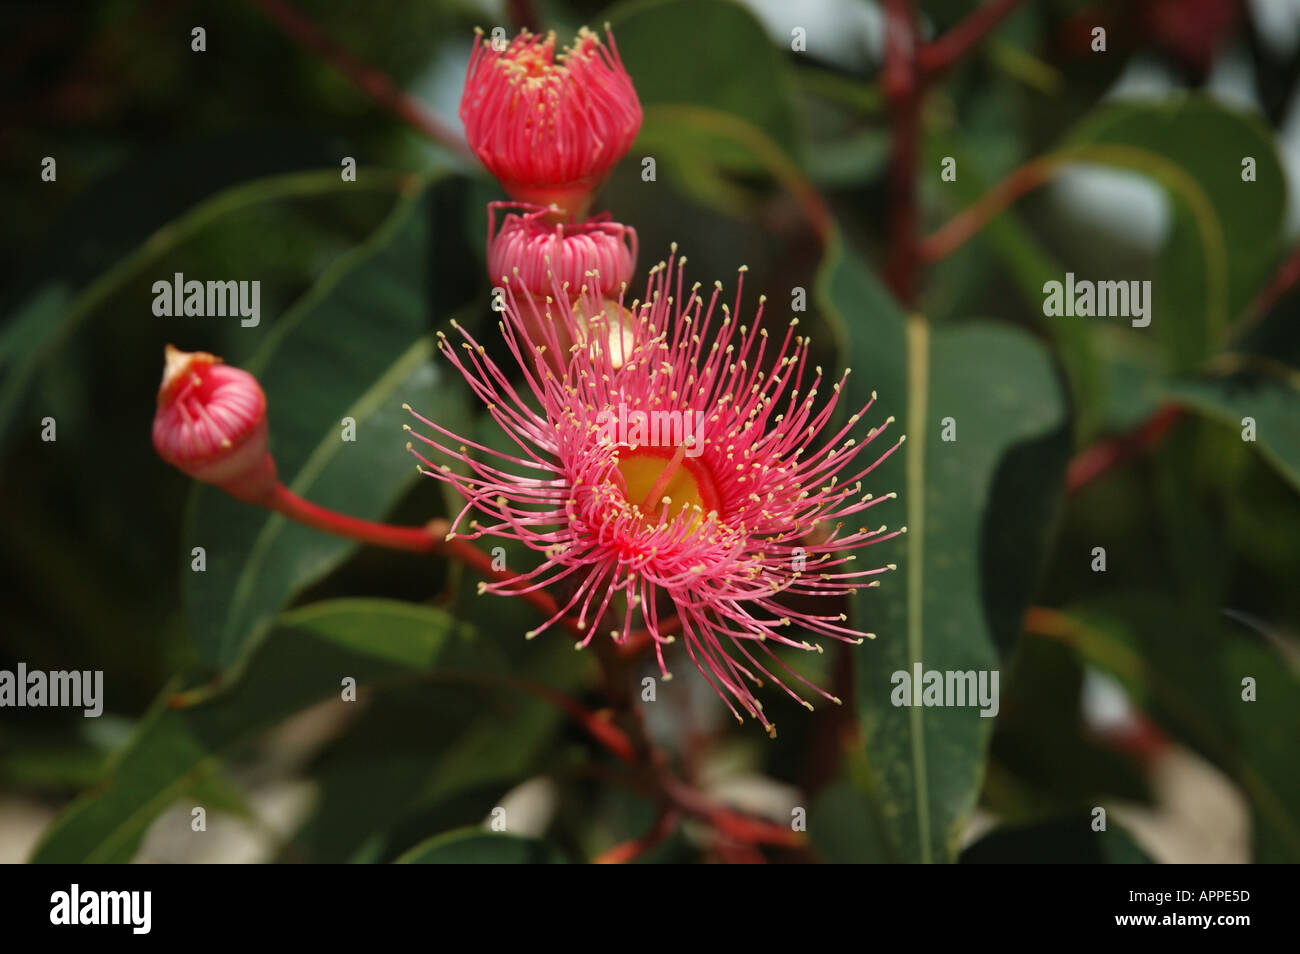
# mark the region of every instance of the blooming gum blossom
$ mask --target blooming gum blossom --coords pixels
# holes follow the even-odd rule
[[[524,30],[503,50],[479,34],[475,39],[459,111],[470,147],[514,199],[544,205],[556,204],[577,220],[583,217],[596,191],[636,138],[642,122],[642,108],[609,32],[606,45],[591,31],[583,27],[571,45],[556,54],[554,33],[540,36]]]
[[[544,559],[527,577],[536,590],[564,583],[557,614],[525,635],[531,638],[567,616],[586,634],[577,647],[588,645],[606,619],[613,628],[601,632],[625,643],[637,625],[649,633],[662,676],[669,676],[664,648],[681,641],[688,657],[739,720],[745,712],[776,732],[753,689],[770,685],[811,709],[799,687],[834,703],[841,701],[794,671],[774,650],[820,651],[816,636],[857,644],[873,634],[855,631],[834,599],[871,586],[896,564],[857,568],[855,551],[905,532],[865,524],[865,513],[897,495],[864,493],[863,480],[902,444],[902,437],[877,453],[866,449],[883,437],[894,418],[868,430],[859,423],[875,402],[875,392],[842,424],[833,417],[848,374],[829,380],[808,362],[809,342],[794,319],[769,338],[762,301],[749,319],[741,319],[743,267],[732,306],[723,301],[721,282],[710,292],[686,284],[675,254],[652,269],[645,296],[619,312],[628,347],[612,348],[597,330],[604,307],[562,286],[542,302],[509,282],[502,287],[499,329],[517,366],[502,369],[470,331],[453,322],[457,343],[440,332],[439,351],[465,378],[518,448],[507,453],[474,446],[442,423],[411,412],[428,432],[410,431],[435,459],[409,445],[427,475],[451,484],[466,500],[447,534],[472,540],[492,536],[520,541]],[[679,415],[703,422],[704,438],[699,458],[687,459],[685,442],[666,447],[612,436],[608,425],[624,405],[632,413]],[[510,583],[490,582],[480,592],[512,593]],[[670,604],[675,617],[673,632],[662,626]]]

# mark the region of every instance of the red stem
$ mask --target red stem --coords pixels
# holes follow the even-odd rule
[[[440,536],[431,532],[429,528],[396,526],[368,521],[337,513],[301,498],[278,481],[266,506],[293,520],[316,529],[369,544],[420,553],[429,553],[439,549],[443,542]]]
[[[507,5],[513,24],[517,30],[527,29],[535,34],[541,31],[541,22],[532,0],[508,0]]]
[[[922,130],[921,111],[926,90],[991,32],[1022,0],[993,0],[976,8],[970,15],[937,40],[926,45],[919,42],[913,0],[886,0],[886,34],[882,86],[891,110],[891,160],[889,176],[889,230],[890,246],[885,275],[894,294],[907,307],[915,299],[918,268],[927,252],[920,237],[917,173],[920,158]]]
[[[621,864],[631,862],[663,841],[676,830],[680,817],[676,811],[669,809],[661,813],[650,831],[643,835],[618,844],[593,860],[593,864]]]
[[[458,560],[484,576],[508,583],[515,578],[509,573],[495,568],[491,557],[469,543],[458,538],[446,539],[448,527],[445,521],[437,520],[423,527],[396,526],[363,520],[327,509],[298,496],[281,483],[277,483],[267,506],[295,521],[322,531],[377,546],[420,553],[438,552]],[[551,594],[539,590],[518,594],[548,617],[554,615],[558,608]],[[570,630],[577,632],[576,623]]]
[[[1268,283],[1255,299],[1247,312],[1246,323],[1253,322],[1267,315],[1300,281],[1300,244],[1298,244],[1279,266]]]
[[[466,541],[455,538],[446,540],[447,526],[445,521],[434,521],[424,527],[397,526],[362,520],[327,509],[298,496],[282,484],[277,483],[268,507],[298,522],[322,531],[373,545],[420,553],[438,552],[460,561],[484,576],[507,583],[515,579],[512,574],[495,568],[491,557]],[[517,594],[549,617],[555,614],[558,608],[551,594],[539,590]],[[570,631],[578,632],[574,623]]]
[[[720,836],[714,839],[713,848],[720,860],[727,864],[766,864],[766,859],[758,849],[752,845],[732,841]]]
[[[1056,157],[1043,157],[1026,163],[1014,170],[981,196],[978,200],[957,214],[939,229],[919,243],[919,256],[927,263],[941,260],[959,248],[996,216],[1024,195],[1047,182],[1060,164]]]
[[[1133,431],[1125,435],[1099,440],[1083,450],[1071,460],[1067,469],[1066,488],[1068,493],[1075,493],[1118,464],[1136,457],[1158,443],[1183,414],[1182,408],[1176,405],[1169,404],[1162,407],[1145,422]]]
[[[463,138],[415,99],[401,92],[384,73],[352,56],[286,0],[250,0],[298,44],[318,54],[352,81],[355,86],[398,119],[419,130],[430,138],[465,158],[474,158]]]
[[[891,161],[889,175],[890,210],[889,215],[890,249],[886,265],[886,278],[896,297],[905,305],[910,305],[914,299],[916,274],[919,263],[918,246],[917,170],[921,129],[920,114],[922,93],[916,70],[916,36],[914,12],[910,0],[887,0],[885,55],[882,77],[882,85],[890,107],[891,123]]]
[[[983,41],[992,30],[1024,0],[993,0],[981,4],[961,21],[936,40],[922,47],[917,57],[924,84],[931,83],[945,73]]]
[[[629,765],[639,764],[636,749],[628,735],[611,720],[609,709],[599,712],[591,710],[574,698],[543,684],[512,677],[481,673],[442,672],[438,678],[474,683],[491,687],[498,686],[526,693],[555,706],[586,731],[596,742],[621,761]]]
[[[278,481],[269,499],[259,502],[293,520],[309,527],[371,545],[419,553],[438,553],[457,560],[485,577],[510,585],[518,578],[506,571],[495,568],[492,557],[466,541],[456,537],[446,540],[448,526],[445,520],[436,520],[423,527],[396,526],[359,519],[320,506],[298,496]],[[643,629],[629,633],[629,639],[617,649],[620,656],[631,659],[639,656],[652,645],[652,635]],[[516,593],[548,618],[555,615],[559,608],[554,598],[543,589]],[[588,634],[569,616],[559,621],[571,634],[584,637]],[[660,626],[661,635],[669,635],[680,629],[680,622],[674,615]]]
[[[789,828],[742,814],[715,802],[707,796],[665,771],[659,777],[663,792],[680,810],[709,822],[718,832],[735,840],[750,844],[767,844],[785,847],[798,847],[804,844],[804,835]]]

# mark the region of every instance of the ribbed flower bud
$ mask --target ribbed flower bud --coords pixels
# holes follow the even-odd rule
[[[577,296],[584,285],[591,292],[604,297],[616,297],[623,285],[631,280],[637,256],[636,229],[611,221],[606,214],[576,225],[554,222],[552,210],[526,204],[494,203],[489,205],[487,254],[489,277],[496,283],[507,277],[532,295],[544,296],[552,293],[554,281],[568,285],[571,294]],[[498,230],[496,226],[496,213],[512,209],[504,217]]]
[[[186,353],[168,344],[165,350],[165,366],[152,430],[153,444],[162,459],[197,480],[215,485],[241,500],[263,503],[276,485],[276,468],[267,448],[266,398],[256,379],[250,373],[221,363],[221,359],[204,352]]]

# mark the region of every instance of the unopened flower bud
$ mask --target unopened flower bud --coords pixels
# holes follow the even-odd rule
[[[606,297],[616,297],[623,286],[631,280],[637,255],[637,237],[635,229],[609,220],[607,215],[578,224],[555,222],[550,209],[524,204],[494,203],[489,206],[487,259],[489,276],[494,282],[506,279],[517,283],[530,294],[544,296],[552,293],[554,283],[567,284],[571,294],[577,296],[584,286],[592,293]],[[497,210],[514,209],[506,214],[498,231],[495,222]]]
[[[235,497],[251,502],[263,502],[277,485],[275,465],[267,449],[266,397],[256,379],[250,373],[221,363],[221,359],[204,352],[185,353],[168,344],[165,350],[165,365],[152,432],[154,446],[162,459],[195,479],[218,486]]]

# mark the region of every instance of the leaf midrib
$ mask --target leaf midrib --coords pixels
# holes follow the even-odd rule
[[[922,662],[924,574],[924,541],[926,416],[928,403],[929,371],[929,326],[919,314],[907,318],[906,329],[908,382],[907,391],[907,432],[914,437],[907,445],[905,463],[905,485],[907,494],[908,532],[907,633],[910,679],[915,665]],[[932,862],[927,765],[924,729],[924,708],[917,699],[913,699],[909,714],[920,858],[922,863]]]

